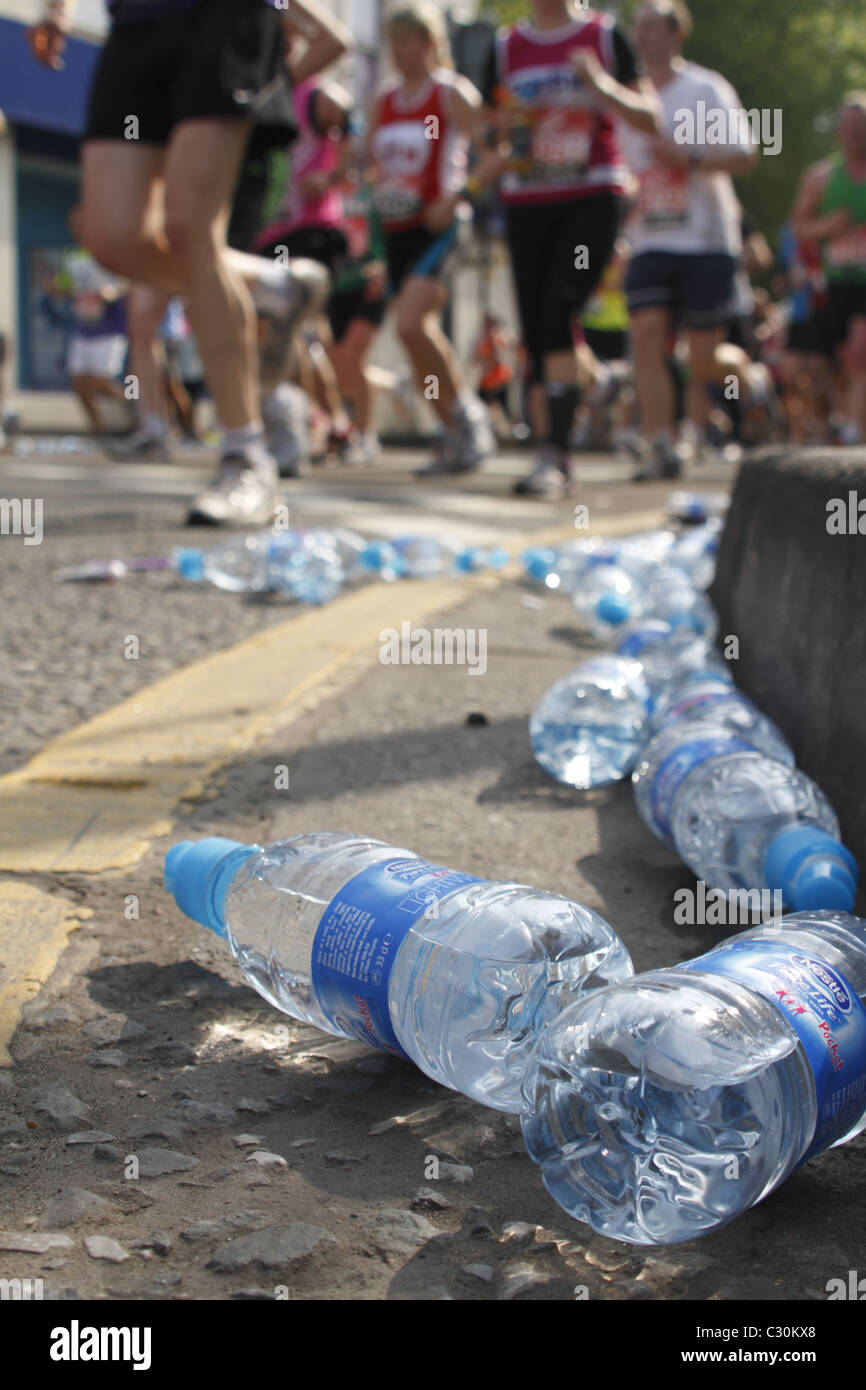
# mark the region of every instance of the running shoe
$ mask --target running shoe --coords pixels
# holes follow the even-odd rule
[[[309,455],[308,403],[306,395],[300,388],[289,383],[284,383],[262,398],[262,418],[265,426],[268,449],[275,460],[280,477],[299,477],[302,471],[302,466]]]
[[[682,444],[664,440],[655,440],[648,445],[640,467],[634,475],[632,481],[638,482],[681,477],[688,462],[692,461],[692,451]]]
[[[111,439],[110,451],[121,460],[148,462],[170,462],[173,457],[173,443],[169,432],[156,433],[145,428],[140,428],[125,437]]]
[[[277,492],[277,470],[275,461],[261,444],[251,444],[239,452],[224,455],[220,464],[220,473],[214,485],[193,500],[187,518],[187,525],[222,525],[263,526],[272,522],[278,501]]]
[[[278,283],[256,286],[254,296],[257,312],[268,323],[268,331],[261,349],[264,368],[280,366],[285,361],[295,331],[304,321],[324,309],[330,290],[331,280],[328,270],[321,263],[305,258],[293,258],[285,270],[285,277]]]
[[[567,497],[573,491],[574,481],[570,474],[568,458],[563,451],[548,445],[540,448],[535,465],[530,473],[515,484],[513,490],[515,495],[555,499]]]
[[[374,466],[381,458],[381,447],[378,437],[372,432],[356,433],[348,442],[342,454],[342,461],[348,465],[357,466]]]
[[[454,411],[454,422],[452,428],[453,445],[459,468],[465,470],[478,467],[484,460],[495,452],[496,441],[486,406],[476,397],[467,393],[456,400]]]

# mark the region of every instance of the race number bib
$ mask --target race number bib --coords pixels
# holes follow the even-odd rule
[[[639,174],[640,189],[637,209],[639,218],[644,224],[655,227],[672,227],[684,224],[688,220],[689,208],[689,170],[672,168],[664,165],[652,165]]]
[[[853,269],[866,270],[866,224],[861,224],[850,229],[840,236],[832,239],[828,244],[827,255],[829,266],[838,269]]]
[[[589,162],[595,121],[591,113],[570,108],[541,110],[536,116],[532,125],[531,148],[532,174],[536,177],[566,178],[583,172]]]
[[[373,202],[379,215],[384,222],[399,221],[411,217],[421,209],[422,205],[417,189],[413,183],[407,180],[390,179],[374,186],[372,194]]]

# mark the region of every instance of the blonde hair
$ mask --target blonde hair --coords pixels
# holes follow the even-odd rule
[[[840,110],[844,110],[852,107],[857,108],[862,110],[866,110],[866,90],[856,90],[847,92],[843,98],[841,105]]]
[[[409,3],[397,3],[386,13],[384,29],[386,36],[401,31],[406,31],[424,35],[434,46],[437,66],[453,68],[453,62],[444,17],[438,6],[428,0],[409,0]]]

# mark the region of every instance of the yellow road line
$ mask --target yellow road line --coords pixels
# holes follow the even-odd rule
[[[66,899],[23,882],[12,880],[0,883],[0,956],[2,960],[2,986],[0,990],[0,1067],[11,1066],[12,1060],[8,1047],[18,1023],[20,1010],[38,991],[51,974],[71,932],[77,929],[83,920],[92,915],[89,909],[76,908]]]
[[[0,778],[0,870],[14,872],[74,871],[92,873],[131,866],[144,855],[152,838],[170,831],[177,803],[198,796],[215,771],[292,718],[303,698],[361,653],[377,651],[381,629],[399,626],[410,611],[414,622],[455,605],[474,592],[500,583],[500,576],[489,575],[465,579],[371,585],[347,594],[325,608],[311,610],[222,651],[218,651],[141,690],[117,706],[52,741],[23,768]],[[618,518],[603,529],[606,535],[658,522],[660,512]],[[560,529],[510,541],[508,548],[515,554],[528,543],[544,543],[576,535],[573,529]]]
[[[145,855],[153,838],[171,831],[178,805],[201,794],[215,772],[319,700],[334,693],[333,677],[361,655],[378,653],[382,628],[398,628],[410,613],[413,624],[498,585],[516,570],[511,564],[503,573],[427,582],[376,583],[342,596],[326,608],[311,610],[195,662],[139,692],[112,709],[52,741],[22,769],[0,777],[0,871],[21,874],[58,871],[91,873],[131,867]],[[11,1062],[7,1048],[22,1005],[51,974],[68,936],[84,915],[62,898],[13,879],[0,880],[0,964],[5,963],[0,991],[0,1067]],[[646,511],[613,518],[588,533],[619,534],[663,523],[663,512]],[[514,558],[529,544],[553,544],[588,532],[558,526],[546,531],[502,540]]]

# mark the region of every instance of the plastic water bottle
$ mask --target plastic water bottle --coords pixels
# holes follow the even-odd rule
[[[231,592],[262,593],[277,587],[277,575],[285,565],[289,554],[298,542],[298,532],[289,530],[278,532],[267,530],[253,535],[229,537],[208,551],[193,547],[177,548],[173,555],[176,570],[184,578],[193,582],[208,581],[217,588]]]
[[[582,790],[620,780],[630,771],[644,738],[651,696],[639,662],[624,657],[608,655],[586,660],[553,685],[540,699],[529,720],[529,732],[534,754],[541,766],[556,780]]]
[[[637,585],[630,575],[617,564],[595,564],[581,576],[573,594],[573,605],[583,625],[597,637],[603,640],[610,639],[622,625],[638,616],[643,610]]]
[[[706,590],[714,578],[722,524],[714,518],[701,526],[686,532],[675,541],[669,552],[669,563],[684,572],[693,585],[702,590]]]
[[[709,640],[714,638],[718,629],[718,620],[714,608],[704,592],[695,586],[683,570],[671,564],[657,567],[646,579],[640,590],[641,612],[676,625],[689,626]]]
[[[733,685],[729,668],[705,636],[698,634],[688,625],[675,626],[658,619],[642,619],[622,630],[624,635],[617,648],[617,654],[639,660],[652,697],[653,707],[659,705],[671,691],[676,690],[687,676],[693,673],[712,671]]]
[[[476,546],[467,546],[455,540],[430,536],[408,536],[395,538],[392,542],[371,542],[365,547],[364,560],[366,567],[388,578],[405,577],[419,579],[430,579],[445,575],[477,572],[485,568],[502,568],[511,558],[503,547],[494,547],[489,550]]]
[[[268,530],[251,535],[231,537],[207,551],[196,548],[180,548],[173,555],[175,567],[184,578],[194,581],[206,580],[225,591],[255,593],[282,591],[301,602],[316,604],[328,602],[338,594],[347,580],[363,572],[361,559],[365,546],[363,539],[345,528],[312,528],[306,531],[287,530],[278,532]]]
[[[555,1020],[543,1034],[527,1078],[523,1134],[529,1154],[541,1167],[546,1188],[565,1210],[607,1237],[643,1245],[678,1243],[717,1228],[763,1199],[809,1158],[860,1133],[866,1121],[866,922],[843,913],[802,912],[741,933],[684,965],[641,974],[586,996]]]
[[[746,696],[732,685],[727,671],[710,670],[693,672],[671,689],[667,690],[654,704],[649,721],[650,730],[655,734],[669,728],[709,721],[738,734],[753,746],[792,766],[796,763],[794,753],[778,726]]]
[[[675,849],[697,878],[716,888],[781,890],[785,904],[793,910],[832,909],[849,912],[853,907],[859,875],[855,859],[839,841],[839,825],[834,810],[820,789],[803,773],[771,753],[772,739],[759,751],[744,738],[711,721],[671,726],[656,735],[642,750],[633,774],[636,804],[642,818],[656,836]]]
[[[596,913],[565,898],[514,883],[489,881],[431,864],[406,850],[348,833],[318,832],[294,836],[264,849],[220,838],[175,844],[166,857],[165,882],[181,910],[225,939],[249,984],[284,1013],[337,1036],[358,1039],[415,1062],[428,1076],[493,1108],[517,1112],[528,1060],[540,1029],[583,992],[633,973],[629,955],[610,926]]]

